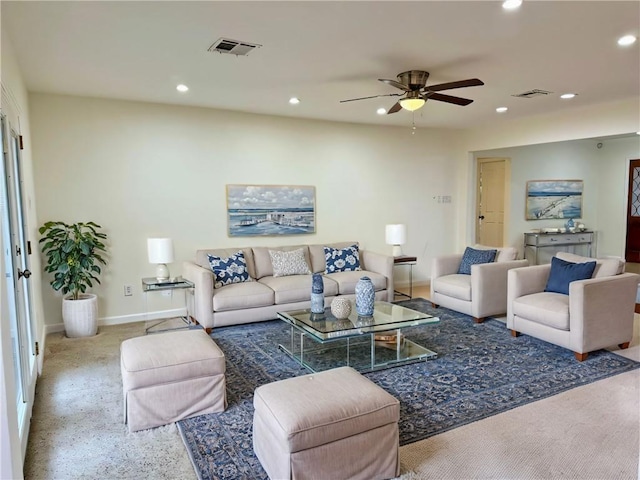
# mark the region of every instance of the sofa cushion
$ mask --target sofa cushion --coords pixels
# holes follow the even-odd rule
[[[213,297],[213,310],[217,311],[234,310],[267,306],[273,305],[275,296],[273,290],[266,286],[258,282],[246,282],[237,284],[228,285],[216,290]]]
[[[268,276],[261,278],[258,282],[267,286],[274,292],[275,304],[284,304],[310,300],[312,277],[311,275],[294,275],[282,277]],[[323,278],[324,290],[325,297],[336,295],[338,290],[338,285],[330,279]]]
[[[358,242],[351,241],[353,242],[341,242],[326,244],[321,244],[309,245],[309,252],[311,263],[311,268],[314,273],[324,273],[326,269],[326,265],[324,248],[327,247],[341,249],[352,246],[359,246]],[[361,261],[361,268],[365,268],[364,267]]]
[[[301,248],[290,251],[269,250],[273,271],[273,276],[277,277],[293,275],[310,275],[311,272],[304,254],[304,250]]]
[[[541,292],[528,295],[514,299],[512,304],[513,314],[516,316],[558,329],[569,331],[569,296],[550,292]]]
[[[490,263],[494,261],[497,251],[496,249],[478,250],[467,246],[464,253],[457,273],[469,275],[471,274],[471,265],[487,263]]]
[[[253,254],[251,248],[223,248],[221,249],[207,249],[197,250],[196,253],[195,263],[201,267],[207,269],[211,269],[210,264],[208,259],[208,255],[217,256],[223,258],[227,258],[242,250],[247,265],[247,269],[250,277],[256,278],[254,264]]]
[[[599,278],[616,275],[624,272],[625,261],[621,258],[614,257],[612,258],[596,258],[586,257],[566,252],[557,252],[554,256],[568,262],[577,263],[582,263],[594,261],[596,262],[596,266],[592,278]]]
[[[242,251],[239,251],[234,254],[226,258],[208,254],[207,256],[209,261],[210,267],[213,272],[215,277],[214,284],[214,288],[219,288],[226,285],[251,281],[244,256]]]
[[[463,274],[453,274],[440,277],[433,280],[433,291],[440,294],[465,301],[471,301],[471,276]]]
[[[552,257],[551,262],[551,266],[547,283],[544,292],[552,292],[569,295],[569,284],[574,281],[592,278],[593,273],[597,263],[594,261],[582,263],[571,263],[556,257]]]
[[[299,249],[302,249],[308,266],[310,265],[308,247],[307,245],[291,245],[293,246],[273,247],[254,247],[252,248],[255,267],[255,277],[253,278],[259,279],[266,276],[274,276],[273,267],[269,251],[275,251],[288,252]]]
[[[325,260],[325,273],[329,274],[339,272],[359,271],[360,269],[359,249],[358,245],[353,245],[341,249],[324,246]]]
[[[338,285],[338,291],[340,295],[350,295],[355,294],[355,287],[358,281],[364,276],[368,276],[371,280],[374,286],[375,291],[385,290],[387,287],[387,279],[383,275],[376,273],[363,270],[362,271],[352,272],[338,272],[325,275],[325,277],[335,281]]]
[[[503,262],[517,260],[518,250],[514,247],[492,247],[479,244],[475,244],[472,248],[479,250],[489,250],[496,249],[497,251],[496,256],[494,260],[496,262]]]

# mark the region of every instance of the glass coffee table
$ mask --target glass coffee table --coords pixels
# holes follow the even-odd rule
[[[374,305],[374,314],[370,317],[358,316],[352,301],[352,312],[347,319],[336,319],[328,307],[323,314],[314,314],[308,309],[277,313],[279,319],[290,325],[290,341],[288,347],[282,344],[278,345],[280,349],[312,372],[343,366],[350,366],[359,371],[373,371],[392,367],[412,362],[437,358],[437,353],[406,338],[402,331],[408,327],[435,324],[439,323],[439,318],[387,302],[377,301]]]

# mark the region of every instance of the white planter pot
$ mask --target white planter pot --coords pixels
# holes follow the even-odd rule
[[[97,296],[93,294],[82,294],[78,300],[73,300],[69,298],[63,298],[63,304],[62,313],[66,336],[72,338],[79,337],[94,336],[97,332],[98,311],[97,300]]]

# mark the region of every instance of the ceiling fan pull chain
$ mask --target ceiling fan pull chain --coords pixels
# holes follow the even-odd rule
[[[412,114],[412,120],[413,124],[412,129],[412,135],[415,135],[416,128],[415,123],[415,111],[413,111]]]

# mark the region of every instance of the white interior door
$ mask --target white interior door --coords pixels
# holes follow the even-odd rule
[[[506,201],[508,194],[507,190],[508,160],[503,158],[479,158],[477,162],[477,197],[476,242],[487,246],[502,247],[505,241],[505,213],[507,209]]]
[[[29,264],[29,242],[27,233],[20,162],[20,139],[5,117],[1,115],[2,165],[0,171],[0,205],[3,259],[5,277],[3,285],[6,290],[7,305],[8,319],[11,336],[13,366],[15,385],[15,395],[19,433],[24,457],[37,375],[37,365],[35,351],[35,339],[32,322],[32,296],[29,278],[31,274]]]

